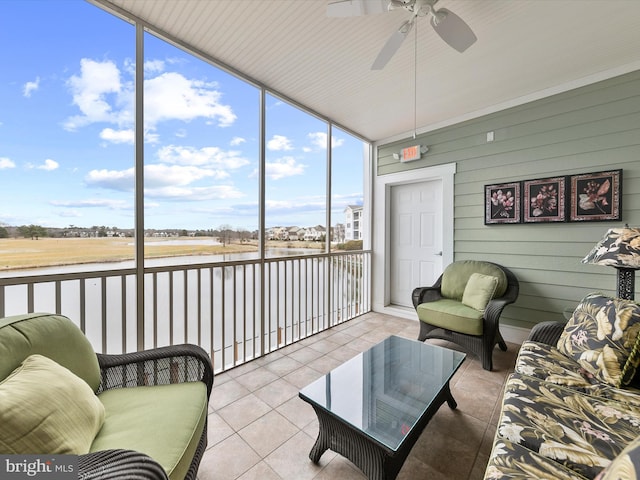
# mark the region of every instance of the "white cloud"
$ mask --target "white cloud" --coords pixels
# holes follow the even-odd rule
[[[285,136],[279,135],[274,135],[267,143],[267,149],[274,151],[292,150],[293,146],[291,140]]]
[[[59,166],[58,162],[55,161],[51,159],[45,159],[44,163],[35,167],[35,168],[47,171],[51,171],[56,170]]]
[[[84,126],[96,123],[105,123],[119,126],[117,128],[103,129],[101,135],[104,140],[120,143],[128,143],[132,142],[129,131],[134,124],[134,73],[131,60],[125,60],[122,72],[113,61],[97,61],[84,57],[80,62],[80,73],[72,76],[67,80],[67,85],[73,97],[72,103],[80,109],[80,114],[68,117],[64,124],[64,128],[72,131]],[[233,124],[237,118],[231,107],[221,103],[222,94],[219,90],[217,83],[189,79],[176,72],[164,72],[145,81],[145,143],[156,143],[160,140],[156,130],[157,123],[170,120],[179,120],[187,122],[197,118],[204,118],[221,127],[227,127]],[[166,63],[158,59],[144,63],[149,76],[164,70]],[[179,131],[178,136],[185,135]]]
[[[165,68],[165,62],[161,60],[149,60],[145,62],[144,61],[144,66],[143,66],[145,73],[149,74],[150,73],[156,73],[163,72]]]
[[[82,217],[82,214],[76,210],[64,210],[60,212],[57,214],[61,217],[68,218],[77,218]]]
[[[147,143],[151,144],[155,144],[159,143],[160,139],[160,137],[154,130],[146,129],[144,133],[144,141]]]
[[[236,136],[235,138],[234,136],[230,142],[231,147],[232,146],[236,146],[246,142],[246,139]]]
[[[134,168],[119,171],[103,169],[90,171],[85,178],[85,181],[88,185],[93,186],[120,191],[133,191],[134,185],[135,172]]]
[[[304,198],[295,198],[297,199],[285,200],[267,200],[265,206],[271,216],[272,215],[291,213],[299,214],[305,212],[316,212],[323,211],[326,207],[326,203],[324,199]]]
[[[229,105],[220,104],[222,93],[214,89],[216,84],[195,80],[191,80],[176,72],[167,72],[149,80],[145,81],[145,122],[151,126],[165,120],[178,120],[189,121],[198,117],[202,117],[217,120],[218,126],[227,127],[233,124],[237,118]]]
[[[221,169],[237,169],[250,163],[248,159],[242,157],[238,151],[226,151],[216,147],[205,147],[198,149],[188,146],[183,146],[169,145],[159,149],[157,153],[158,158],[161,162],[171,164],[178,165],[208,167],[213,167]]]
[[[120,72],[116,65],[111,61],[98,62],[84,57],[80,62],[81,70],[80,76],[73,75],[67,82],[73,96],[73,103],[80,109],[81,114],[69,118],[65,124],[65,129],[74,130],[82,126],[97,122],[118,122],[118,117],[107,100],[107,95],[121,93],[123,89],[120,76]]]
[[[122,200],[104,199],[84,199],[86,200],[69,201],[53,200],[49,202],[53,206],[73,208],[98,208],[105,207],[117,210],[130,208],[128,202]]]
[[[287,177],[303,174],[306,167],[306,165],[297,163],[293,157],[284,157],[273,162],[267,162],[265,166],[266,176],[271,179],[278,180]]]
[[[35,81],[30,81],[25,83],[23,89],[23,96],[28,98],[31,97],[32,92],[39,90],[40,78],[38,77],[37,76]]]
[[[169,186],[186,186],[200,179],[211,177],[215,179],[222,179],[226,178],[230,175],[223,171],[201,168],[194,166],[168,165],[153,164],[145,166],[144,173],[144,178],[145,188],[151,188]]]
[[[244,194],[231,185],[214,185],[212,186],[199,187],[177,186],[169,186],[158,188],[145,188],[145,196],[153,198],[170,198],[174,200],[189,201],[196,201],[222,199],[244,198]]]
[[[0,170],[3,169],[15,168],[15,163],[10,159],[6,157],[0,157]]]
[[[135,132],[133,129],[129,129],[115,130],[111,128],[104,128],[100,133],[100,138],[107,141],[118,144],[123,143],[130,144],[134,144],[135,138]]]
[[[326,149],[327,145],[327,132],[312,132],[307,135],[312,145],[318,148]],[[332,147],[334,148],[339,147],[344,144],[344,139],[342,139],[332,136]]]
[[[145,192],[160,192],[164,191],[167,195],[172,197],[176,195],[174,191],[180,187],[185,187],[199,180],[210,178],[217,180],[228,178],[229,174],[225,171],[195,166],[152,164],[144,167],[144,176]],[[133,168],[122,170],[111,170],[103,169],[90,171],[84,179],[89,186],[128,192],[133,190],[135,173]],[[155,193],[154,196],[163,196],[159,193]],[[190,189],[195,190],[196,186]]]

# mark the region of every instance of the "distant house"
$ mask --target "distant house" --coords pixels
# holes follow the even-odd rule
[[[354,205],[350,205],[345,208],[345,233],[344,237],[345,241],[356,240],[362,240],[362,235],[363,227],[362,223],[363,219],[363,206]]]
[[[285,227],[281,227],[277,226],[279,227],[272,227],[266,230],[266,238],[269,240],[281,240],[284,235],[283,236],[283,231],[287,230],[286,229]]]
[[[288,239],[291,240],[304,240],[305,230],[304,228],[299,228],[301,227],[293,226],[295,227],[290,227],[288,230]]]
[[[326,229],[320,225],[315,225],[317,226],[307,228],[305,229],[304,240],[307,241],[318,241],[326,237]]]

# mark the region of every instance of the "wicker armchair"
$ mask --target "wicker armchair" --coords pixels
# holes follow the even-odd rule
[[[513,273],[505,267],[490,262],[467,260],[451,263],[432,287],[417,287],[412,294],[412,301],[420,322],[419,341],[434,338],[447,340],[457,344],[480,357],[484,370],[493,370],[492,353],[496,344],[505,352],[507,348],[499,329],[499,319],[505,306],[512,303],[517,299],[519,291],[519,282]],[[500,277],[494,297],[489,300],[482,312],[462,304],[463,293],[472,273]]]
[[[106,414],[104,422],[87,453],[78,455],[78,468],[79,478],[96,480],[117,479],[163,480],[180,478],[195,479],[207,442],[207,407],[213,384],[213,372],[209,355],[201,348],[194,345],[179,345],[126,354],[110,355],[97,354],[79,329],[66,316],[34,313],[0,319],[0,382],[17,369],[28,358],[36,354],[54,361],[88,384],[105,407]],[[189,407],[188,434],[171,430],[172,416]],[[151,458],[158,450],[148,446],[154,436],[156,442],[174,450],[167,458]],[[129,438],[127,433],[114,432],[114,423],[139,433],[138,440]],[[148,434],[140,430],[149,425],[158,425],[157,431]],[[122,413],[113,410],[120,404],[133,410]],[[60,452],[28,451],[33,454],[72,453]],[[157,393],[168,402],[155,401]],[[140,402],[152,400],[140,406]],[[137,403],[138,410],[132,415]]]

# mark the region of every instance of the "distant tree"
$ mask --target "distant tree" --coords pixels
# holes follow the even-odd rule
[[[239,228],[237,232],[240,242],[241,243],[248,242],[251,237],[251,233],[247,230],[243,228]]]
[[[41,226],[32,224],[28,226],[25,225],[18,227],[19,234],[26,238],[29,238],[37,240],[41,237],[47,237],[47,231]]]
[[[233,229],[231,225],[225,224],[218,227],[218,237],[220,242],[225,246],[228,244],[230,244],[233,236]]]
[[[9,238],[9,233],[7,229],[5,227],[1,226],[0,227],[0,238]]]

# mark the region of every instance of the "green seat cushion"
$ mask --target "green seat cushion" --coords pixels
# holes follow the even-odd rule
[[[461,301],[468,281],[472,274],[477,273],[492,276],[498,278],[498,284],[494,293],[495,299],[503,296],[507,289],[508,285],[508,281],[506,275],[502,269],[498,266],[489,262],[470,260],[466,260],[450,263],[445,269],[442,276],[441,287],[441,293],[443,297]]]
[[[147,454],[163,466],[170,479],[183,479],[187,474],[206,422],[208,405],[205,383],[200,382],[189,382],[185,383],[113,389],[102,392],[98,397],[103,403],[106,413],[104,425],[91,446],[91,452],[113,449],[130,449]]]
[[[483,331],[483,313],[456,300],[446,299],[441,299],[436,301],[423,303],[417,306],[417,313],[420,320],[431,325],[461,333],[472,335],[482,335]]]
[[[104,420],[105,410],[93,391],[86,382],[52,360],[40,355],[31,355],[0,384],[0,454],[82,454],[87,453]]]
[[[470,277],[465,288],[462,298],[462,303],[479,311],[484,312],[487,305],[492,298],[498,285],[498,278],[494,276],[486,275],[478,273],[473,273]]]
[[[598,293],[586,295],[576,308],[571,318],[567,323],[557,345],[558,350],[565,355],[577,361],[579,365],[597,380],[618,387],[628,384],[633,378],[640,362],[640,305],[630,300],[609,297]]]

